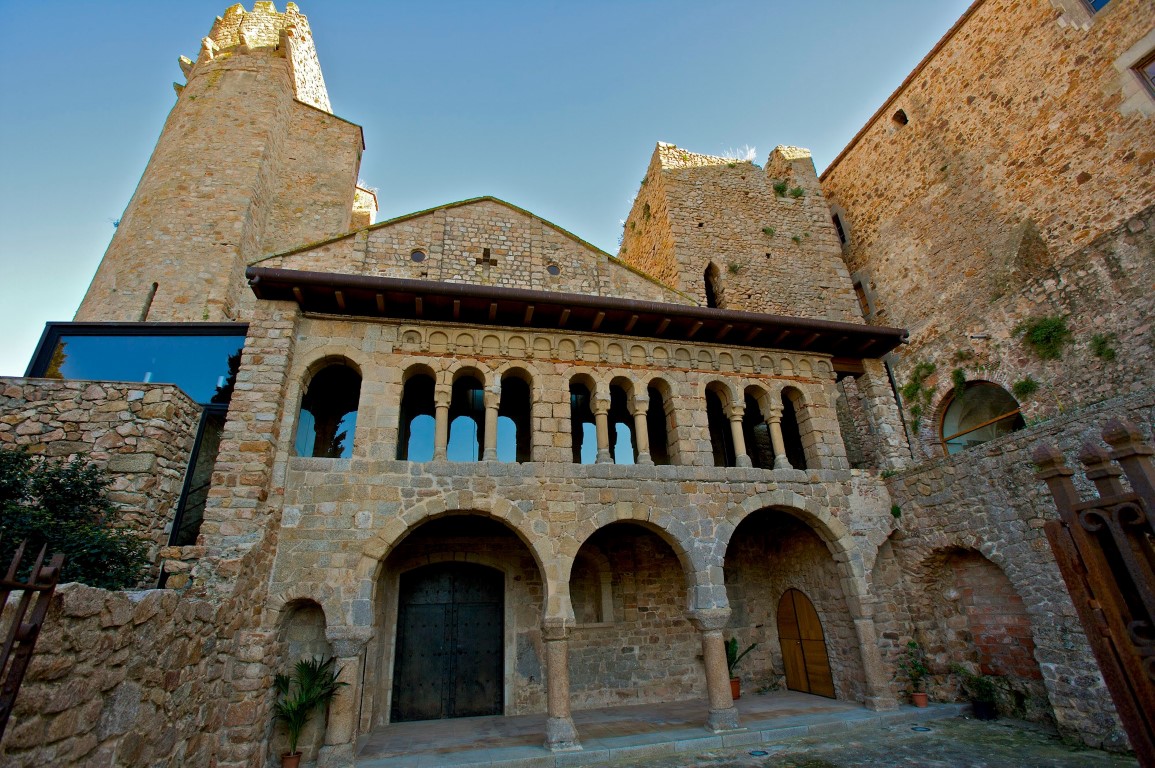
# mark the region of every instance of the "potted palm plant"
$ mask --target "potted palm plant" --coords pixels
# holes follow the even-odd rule
[[[335,667],[336,658],[330,657],[326,659],[315,658],[299,660],[290,674],[277,673],[274,678],[274,688],[276,695],[274,706],[274,721],[284,724],[289,740],[289,751],[281,756],[283,768],[298,768],[301,758],[297,746],[302,731],[315,709],[324,710],[340,688],[348,684],[337,680],[342,669]]]
[[[910,695],[912,703],[917,707],[927,707],[928,697],[924,687],[924,678],[931,673],[925,662],[925,655],[919,644],[912,639],[907,644],[903,657],[899,661],[898,666],[908,679],[910,686]]]
[[[738,640],[733,637],[725,642],[728,670],[730,680],[732,697],[735,701],[740,698],[740,679],[736,676],[734,671],[737,664],[750,652],[759,644],[755,643],[752,644],[740,653],[738,651]]]

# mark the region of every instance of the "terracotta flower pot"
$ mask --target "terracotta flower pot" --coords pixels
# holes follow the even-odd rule
[[[301,751],[295,753],[283,753],[281,756],[281,764],[282,768],[299,768],[302,755]]]
[[[928,706],[928,694],[924,692],[911,692],[911,699],[914,706],[922,708]]]
[[[737,676],[730,679],[731,692],[733,701],[740,699],[740,680]]]

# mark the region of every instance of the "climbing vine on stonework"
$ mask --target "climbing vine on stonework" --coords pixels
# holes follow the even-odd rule
[[[912,419],[912,426],[915,431],[919,429],[922,417],[930,405],[937,387],[926,387],[925,384],[928,377],[935,372],[936,368],[934,362],[922,361],[915,365],[906,384],[902,387],[901,394]]]

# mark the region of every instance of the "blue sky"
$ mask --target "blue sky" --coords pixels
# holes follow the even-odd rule
[[[360,177],[379,191],[379,220],[459,199],[491,194],[534,212],[615,253],[621,225],[657,140],[711,155],[756,146],[759,164],[778,143],[810,147],[820,172],[966,8],[966,0],[811,0],[805,3],[646,1],[347,2],[304,0],[298,4],[310,20],[335,114],[364,126],[367,146]],[[183,80],[176,57],[193,56],[226,2],[0,1],[0,328],[0,375],[21,375],[46,321],[71,319],[152,150],[174,96],[171,83]]]

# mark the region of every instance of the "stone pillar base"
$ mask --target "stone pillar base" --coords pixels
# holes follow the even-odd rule
[[[582,749],[572,718],[568,717],[548,717],[546,727],[546,747],[554,752],[573,751],[578,751]]]
[[[752,460],[748,455],[744,454],[736,457],[735,463],[737,467],[741,467],[748,468],[752,467]]]
[[[317,768],[343,768],[355,764],[353,744],[342,744],[340,745],[330,745],[321,747],[318,752]]]
[[[780,455],[775,458],[773,469],[792,469],[792,466],[784,455]]]
[[[891,711],[899,708],[899,702],[894,697],[880,696],[869,696],[864,699],[863,706],[867,709],[873,711]]]
[[[707,729],[715,733],[730,731],[740,730],[738,712],[735,706],[723,709],[713,709],[709,710],[707,722]]]
[[[613,457],[608,449],[600,449],[597,453],[595,463],[602,464],[608,463],[612,464],[614,461]]]

